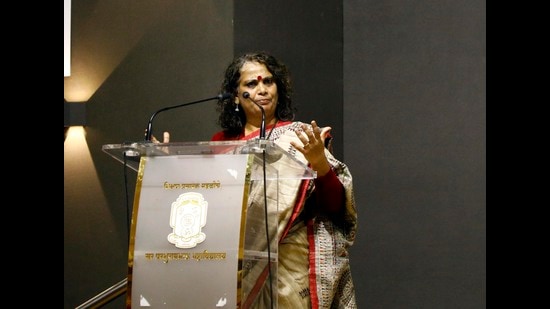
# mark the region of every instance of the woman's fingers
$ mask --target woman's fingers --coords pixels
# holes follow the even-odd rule
[[[329,135],[332,128],[330,127],[325,127],[320,130],[320,137],[323,142],[325,141],[325,140]]]
[[[169,132],[164,132],[163,135],[163,142],[161,143],[169,143],[170,139],[170,135]],[[160,143],[160,142],[153,134],[151,137],[151,141],[154,143]]]

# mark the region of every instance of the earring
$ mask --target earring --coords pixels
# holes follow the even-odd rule
[[[236,105],[235,110],[237,112],[239,112],[239,104],[237,103],[234,104]]]

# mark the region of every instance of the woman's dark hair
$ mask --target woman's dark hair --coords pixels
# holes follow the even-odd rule
[[[237,135],[241,133],[246,122],[246,117],[243,110],[235,111],[235,106],[234,102],[240,77],[240,70],[246,62],[256,62],[265,65],[268,70],[272,75],[277,85],[278,93],[278,101],[275,114],[278,120],[291,121],[295,118],[295,111],[292,105],[292,87],[290,74],[285,64],[279,61],[274,57],[264,52],[255,52],[253,53],[247,53],[235,58],[225,71],[224,80],[221,86],[221,93],[228,93],[232,96],[218,101],[217,111],[220,113],[218,123],[228,134]]]

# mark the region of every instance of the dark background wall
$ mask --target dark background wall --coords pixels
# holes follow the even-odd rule
[[[485,145],[486,48],[485,1],[324,1],[284,1],[264,3],[257,1],[116,1],[92,1],[72,0],[72,75],[64,78],[64,97],[69,102],[86,101],[87,118],[84,139],[68,135],[64,147],[64,308],[73,308],[124,278],[127,270],[127,205],[132,201],[135,172],[128,172],[126,187],[123,166],[101,151],[101,145],[141,140],[149,115],[158,108],[213,96],[217,92],[224,68],[235,55],[248,50],[268,50],[288,64],[295,80],[295,99],[299,120],[317,119],[320,124],[333,126],[336,155],[349,165],[353,173],[360,224],[358,237],[351,253],[352,269],[356,285],[359,308],[486,308]],[[154,134],[169,130],[173,141],[208,140],[217,129],[214,104],[206,103],[159,115],[155,121]],[[123,296],[104,307],[123,308]]]
[[[485,308],[486,304],[486,121],[486,50],[485,1],[380,0],[376,1],[344,1],[344,158],[353,171],[358,198],[361,227],[353,252],[357,289],[365,293],[361,298],[363,308]]]

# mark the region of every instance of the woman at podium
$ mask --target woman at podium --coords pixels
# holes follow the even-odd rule
[[[260,52],[244,54],[238,57],[227,67],[221,89],[221,93],[230,93],[218,100],[219,124],[223,129],[213,135],[212,141],[262,139],[271,141],[293,155],[317,173],[317,178],[282,184],[278,189],[286,196],[291,196],[282,205],[278,205],[279,217],[276,231],[279,238],[277,283],[278,293],[277,301],[279,308],[356,308],[355,292],[350,269],[348,249],[354,242],[357,225],[357,215],[353,194],[352,177],[347,166],[335,158],[330,151],[330,127],[321,127],[314,121],[307,123],[294,120],[295,112],[292,103],[292,88],[289,71],[285,65],[270,54]],[[269,289],[263,288],[254,292],[255,306],[268,308],[270,303]]]

